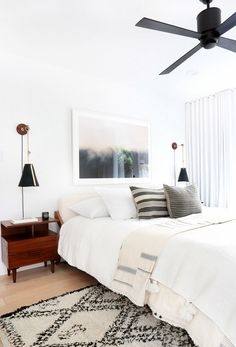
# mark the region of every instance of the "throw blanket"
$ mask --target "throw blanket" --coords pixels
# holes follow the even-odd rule
[[[179,220],[168,220],[164,223],[158,224],[140,229],[130,234],[123,243],[120,253],[117,269],[114,276],[111,289],[126,296],[137,305],[141,306],[147,303],[149,292],[154,292],[159,290],[158,285],[159,279],[158,275],[159,263],[163,250],[168,249],[168,244],[176,238],[187,235],[191,232],[197,229],[204,228],[198,231],[204,233],[207,228],[215,225],[230,222],[233,218],[225,217],[217,217],[213,216],[208,218],[200,214],[177,219]],[[173,267],[176,261],[176,256],[170,254],[171,260],[167,265]],[[165,267],[165,273],[168,274],[169,268]],[[199,274],[194,279],[199,278]],[[173,275],[177,276],[176,271]],[[184,262],[188,263],[185,258]],[[224,333],[226,331],[222,329]],[[168,286],[165,282],[164,284]]]
[[[117,269],[112,284],[112,290],[127,296],[137,305],[141,306],[146,303],[148,288],[150,291],[155,290],[150,279],[159,257],[162,251],[166,246],[169,240],[178,234],[184,233],[191,230],[202,228],[211,225],[226,222],[230,219],[223,216],[223,218],[214,217],[206,218],[200,214],[193,216],[170,220],[168,218],[166,222],[139,229],[129,235],[125,240],[120,251],[119,259]]]
[[[145,304],[145,295],[147,286],[160,252],[170,237],[183,230],[167,229],[169,228],[155,226],[146,227],[130,234],[126,239],[122,246],[120,253],[118,266],[112,283],[112,289],[117,292],[127,296],[132,301],[137,305],[141,306]]]

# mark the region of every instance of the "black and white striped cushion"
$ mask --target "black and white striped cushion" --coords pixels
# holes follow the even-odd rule
[[[138,216],[141,219],[148,219],[155,218],[166,217],[168,216],[167,203],[163,189],[154,189],[134,187],[132,185],[130,188],[134,199],[137,210]]]
[[[199,197],[198,190],[194,185],[190,185],[186,187],[172,187],[164,184],[164,189],[167,202],[168,211],[171,218],[178,218],[190,215],[192,214],[201,213],[202,209],[201,202]]]

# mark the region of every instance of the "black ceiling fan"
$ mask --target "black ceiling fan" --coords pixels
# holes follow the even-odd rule
[[[171,72],[186,60],[202,48],[210,49],[216,46],[229,50],[236,53],[236,40],[229,39],[221,36],[236,26],[236,12],[231,16],[223,23],[221,21],[221,10],[216,7],[210,7],[211,0],[199,0],[207,5],[207,9],[203,10],[197,17],[197,25],[198,31],[192,31],[187,29],[164,23],[150,19],[145,17],[140,20],[136,25],[137,26],[145,28],[169,33],[193,38],[198,39],[200,43],[170,66],[159,75],[167,74]]]

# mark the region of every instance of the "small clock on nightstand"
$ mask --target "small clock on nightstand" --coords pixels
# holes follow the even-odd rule
[[[60,258],[57,252],[58,242],[58,234],[55,232],[50,230],[48,226],[52,223],[56,223],[59,225],[58,219],[50,218],[48,220],[44,220],[38,217],[36,221],[22,224],[13,224],[10,220],[1,222],[1,238],[2,260],[8,271],[8,275],[12,274],[14,284],[16,281],[17,268],[42,262],[47,266],[47,261],[51,261],[51,271],[53,274],[55,261],[59,261]]]

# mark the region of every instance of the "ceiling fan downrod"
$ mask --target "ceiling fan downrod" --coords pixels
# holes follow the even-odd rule
[[[208,10],[210,7],[210,3],[214,0],[200,0],[203,4],[207,5]]]

